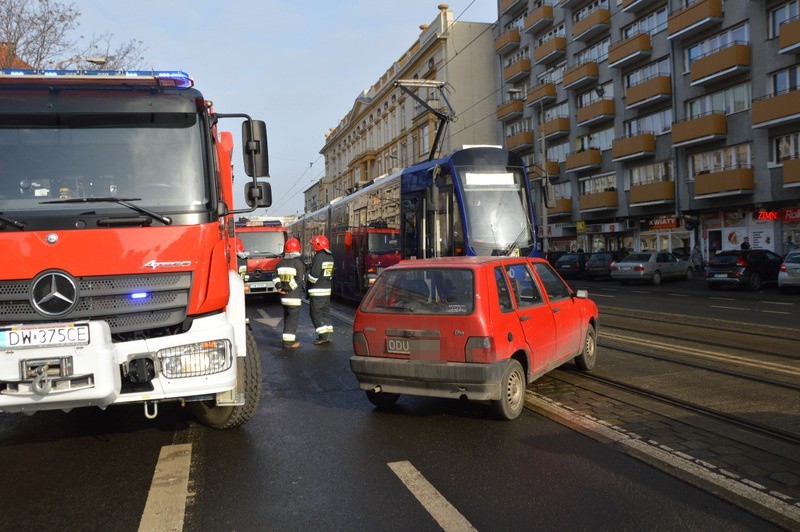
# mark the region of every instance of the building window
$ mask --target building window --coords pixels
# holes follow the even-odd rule
[[[625,86],[629,88],[639,84],[651,78],[664,75],[669,76],[671,72],[669,58],[665,57],[654,62],[648,64],[638,69],[631,72],[625,76]]]
[[[580,9],[576,10],[573,16],[573,21],[577,22],[590,15],[599,9],[608,9],[608,0],[594,0]]]
[[[607,59],[608,51],[610,44],[610,37],[608,37],[594,44],[575,54],[575,59],[574,64],[577,65],[592,61],[597,62],[601,62]]]
[[[547,42],[556,37],[565,37],[565,28],[564,24],[560,24],[560,25],[545,33],[539,36],[537,40],[537,46],[540,46]]]
[[[566,160],[566,156],[570,151],[570,144],[569,140],[556,144],[546,144],[546,152],[548,161],[553,161],[561,163]]]
[[[613,82],[609,82],[578,95],[576,103],[578,108],[582,108],[603,99],[613,99]]]
[[[731,114],[749,109],[751,105],[751,87],[749,82],[730,87],[714,93],[705,95],[699,98],[686,102],[687,119],[697,118],[712,113],[718,113]]]
[[[622,28],[622,39],[626,39],[638,34],[649,34],[653,35],[666,29],[668,16],[668,8],[665,6],[657,10],[640,18],[631,24]]]
[[[800,132],[798,132],[785,135],[779,136],[772,139],[771,161],[777,163],[781,163],[785,160],[792,159],[800,157]]]
[[[718,172],[729,169],[742,168],[748,168],[752,165],[751,152],[751,142],[734,146],[729,146],[693,155],[689,157],[691,171],[689,176],[691,181],[698,174]]]
[[[769,38],[773,38],[779,36],[780,32],[780,26],[784,23],[796,18],[800,15],[800,2],[797,0],[792,0],[770,11],[769,20]]]
[[[610,173],[602,175],[588,177],[579,181],[580,191],[580,195],[585,195],[596,194],[616,190],[616,173]]]
[[[582,151],[590,149],[598,149],[602,151],[611,149],[614,137],[614,129],[613,126],[609,128],[591,133],[587,135],[576,137],[576,151]]]
[[[646,133],[653,133],[657,135],[670,132],[672,123],[672,108],[666,109],[625,122],[625,132],[626,136],[634,136]]]
[[[772,95],[778,95],[798,89],[798,66],[795,65],[787,69],[773,73],[770,78],[771,82],[770,88]]]
[[[653,163],[631,168],[630,173],[631,186],[640,186],[660,182],[673,181],[672,166],[671,161]]]
[[[419,143],[420,157],[428,154],[430,150],[430,132],[429,124],[425,123],[419,127]]]
[[[713,36],[688,47],[685,51],[685,68],[689,71],[692,62],[707,55],[718,51],[733,44],[749,44],[750,40],[749,33],[749,25],[746,23],[736,27],[728,29]]]
[[[537,76],[537,83],[540,85],[545,83],[549,83],[560,84],[562,81],[564,72],[566,68],[566,62],[561,62],[555,66],[546,70],[542,73]]]

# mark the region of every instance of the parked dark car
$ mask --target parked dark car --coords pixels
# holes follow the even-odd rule
[[[586,279],[590,281],[596,278],[603,277],[610,277],[611,273],[611,264],[622,259],[627,254],[619,251],[605,251],[601,252],[595,252],[590,255],[586,265]]]
[[[574,279],[581,278],[585,275],[586,264],[588,261],[589,255],[585,253],[567,253],[559,258],[554,266],[557,272],[565,279]]]
[[[774,252],[761,249],[752,249],[748,250],[731,250],[717,253],[707,266],[706,278],[708,289],[717,290],[722,286],[744,286],[754,290],[760,289],[764,283],[777,282],[778,276],[782,262],[782,258]]]
[[[563,251],[551,251],[546,252],[545,258],[554,268],[558,259],[569,252]]]

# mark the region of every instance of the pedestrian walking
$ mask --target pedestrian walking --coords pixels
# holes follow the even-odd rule
[[[704,263],[702,252],[699,244],[696,244],[693,249],[691,253],[690,259],[694,270],[697,272],[703,271]]]
[[[314,248],[315,253],[308,276],[308,292],[310,307],[310,316],[316,331],[317,337],[313,344],[318,345],[331,342],[333,330],[330,314],[331,285],[333,274],[334,263],[328,238],[323,235],[318,235],[311,238],[311,243]]]
[[[301,347],[296,338],[296,334],[302,303],[302,297],[305,290],[304,282],[305,266],[300,257],[301,245],[298,239],[293,238],[286,241],[284,248],[284,256],[279,262],[277,266],[278,279],[275,284],[277,290],[281,295],[281,302],[283,309],[284,319],[282,339],[283,347],[287,349],[295,349]]]

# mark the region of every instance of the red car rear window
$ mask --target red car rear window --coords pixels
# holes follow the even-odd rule
[[[361,311],[368,313],[408,314],[445,314],[449,315],[470,314],[474,308],[474,273],[468,269],[399,269],[384,271],[369,292],[361,306]]]

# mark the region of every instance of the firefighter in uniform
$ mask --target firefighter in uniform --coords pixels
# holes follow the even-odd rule
[[[283,308],[284,320],[282,339],[283,347],[287,349],[295,349],[301,346],[296,339],[296,334],[301,308],[304,289],[304,280],[305,266],[300,257],[301,245],[297,239],[293,238],[286,241],[284,249],[284,256],[277,266],[278,279],[276,283],[276,288],[281,295],[281,303]]]
[[[317,235],[310,240],[315,252],[308,278],[309,287],[308,292],[310,307],[310,316],[318,338],[313,342],[317,345],[328,343],[332,340],[333,327],[330,317],[330,306],[331,286],[334,264],[328,238],[323,235]]]

